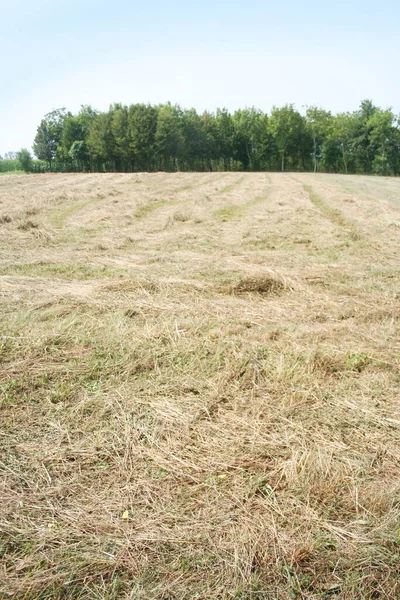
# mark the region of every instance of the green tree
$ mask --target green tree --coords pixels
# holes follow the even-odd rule
[[[129,142],[130,150],[139,168],[150,172],[152,163],[155,157],[155,137],[157,125],[157,112],[156,108],[150,105],[140,104],[136,104],[129,107],[128,116],[128,124]]]
[[[87,140],[87,146],[90,158],[97,167],[97,170],[102,171],[107,170],[112,163],[112,158],[114,154],[114,142],[111,129],[111,119],[109,113],[99,113],[91,122],[89,133]]]
[[[78,116],[72,116],[72,115],[66,119],[64,125],[61,140],[61,144],[64,150],[68,153],[73,143],[77,141],[84,140],[85,135],[82,129],[82,125]]]
[[[128,132],[128,107],[116,104],[110,108],[110,121],[111,131],[114,142],[114,154],[113,158],[115,162],[114,166],[118,166],[119,170],[127,171],[129,166],[129,170],[133,171],[133,166],[131,158],[130,143]]]
[[[177,105],[166,104],[157,106],[135,104],[128,107],[120,104],[111,105],[108,112],[99,113],[89,106],[82,106],[78,114],[73,115],[62,109],[47,114],[38,127],[34,145],[35,153],[43,162],[33,161],[33,169],[46,170],[45,160],[52,170],[74,170],[85,171],[95,168],[102,171],[165,170],[254,170],[306,170],[353,173],[400,174],[400,123],[391,110],[381,110],[369,100],[364,100],[357,111],[335,114],[313,106],[308,108],[304,117],[290,104],[279,108],[274,107],[269,115],[253,107],[236,110],[232,115],[225,109],[198,114],[195,109],[182,109]],[[15,168],[14,162],[1,160],[0,171]]]
[[[178,105],[173,106],[169,103],[158,107],[157,124],[155,135],[155,146],[161,169],[175,171],[179,162],[183,155],[184,145],[184,139],[182,129],[182,111]]]
[[[322,157],[322,148],[324,141],[328,139],[331,135],[333,127],[333,121],[332,114],[328,111],[314,107],[308,107],[306,113],[307,124],[311,133],[313,145],[313,156],[314,172],[317,172],[318,168],[318,163]]]
[[[302,137],[306,138],[306,134],[305,121],[299,112],[290,104],[280,108],[273,107],[268,123],[268,128],[276,143],[281,160],[281,171],[285,171],[285,163],[287,158],[291,157],[294,159],[302,154],[303,148],[302,143]]]
[[[262,112],[253,107],[238,110],[233,114],[232,119],[234,130],[236,158],[242,162],[245,169],[253,170],[259,168],[259,163],[262,151],[262,144],[263,132],[266,131],[266,122]]]
[[[211,112],[205,111],[201,117],[204,142],[204,146],[201,154],[206,162],[206,167],[209,171],[213,171],[213,163],[216,163],[218,158],[217,127],[215,115]]]
[[[223,170],[230,170],[234,152],[234,126],[231,114],[229,112],[226,108],[216,110],[216,130],[218,150],[218,154],[223,162]]]
[[[64,161],[70,166],[79,170],[89,170],[89,153],[87,145],[87,140],[89,135],[91,123],[95,118],[97,114],[90,106],[82,106],[80,111],[76,116],[69,115],[64,122],[61,141],[58,147],[57,151]],[[74,151],[72,148],[78,142],[80,143],[74,147]]]
[[[64,124],[69,115],[64,108],[53,111],[45,115],[37,129],[37,133],[34,142],[33,147],[35,155],[40,159],[48,162],[49,164],[50,171],[52,171],[53,162],[56,156],[57,149],[62,137],[63,129]]]
[[[16,157],[22,170],[23,170],[27,173],[32,172],[33,162],[32,156],[28,149],[24,148],[23,148],[18,152],[16,153]]]
[[[352,156],[355,164],[354,167],[356,171],[367,174],[372,172],[372,166],[375,153],[375,149],[370,137],[371,131],[370,121],[377,109],[370,100],[361,101],[360,110],[353,114],[353,128],[350,135],[351,139]]]
[[[185,143],[184,153],[185,159],[185,169],[192,170],[205,171],[205,160],[207,156],[207,134],[205,126],[205,122],[203,118],[199,116],[195,109],[191,109],[183,111],[183,132]]]
[[[324,142],[322,148],[322,164],[325,169],[330,172],[342,172],[347,173],[356,170],[356,163],[354,153],[353,142],[358,118],[357,114],[348,112],[337,114],[333,119],[329,136]]]
[[[370,132],[370,142],[376,149],[373,164],[373,170],[377,173],[384,175],[388,173],[389,167],[389,157],[388,155],[395,142],[396,137],[396,131],[393,125],[395,120],[393,112],[389,109],[386,110],[376,109],[367,121],[367,125]]]
[[[0,159],[0,172],[8,172],[17,170],[21,168],[21,166],[19,162],[16,158],[14,159],[9,159],[3,158],[5,159]]]
[[[88,162],[89,156],[88,150],[85,141],[81,140],[78,140],[73,142],[68,152],[69,157],[75,162],[79,170],[84,170],[84,165]]]

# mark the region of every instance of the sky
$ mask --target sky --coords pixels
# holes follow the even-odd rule
[[[82,104],[91,104],[95,109],[106,110],[114,101],[126,104],[141,102],[156,104],[169,101],[201,111],[225,107],[231,110],[251,105],[266,111],[291,102],[301,111],[307,106],[314,105],[336,112],[357,110],[361,100],[368,98],[383,108],[391,107],[400,114],[400,2],[396,0],[336,0],[330,3],[313,0],[255,0],[251,2],[218,0],[197,2],[146,0],[17,0],[0,0],[0,155],[26,147],[31,149],[37,126],[46,113],[63,106],[76,113]]]

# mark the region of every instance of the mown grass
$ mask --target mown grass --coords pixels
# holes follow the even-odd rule
[[[240,220],[252,210],[256,206],[267,200],[270,188],[269,185],[266,190],[261,194],[254,197],[242,204],[232,204],[226,205],[214,211],[213,216],[217,219],[223,222],[230,221]],[[243,177],[237,182],[230,187],[228,191],[243,181]],[[226,187],[218,193],[225,193],[227,189]]]
[[[78,201],[69,201],[68,204],[64,204],[61,209],[57,208],[52,217],[52,224],[61,229],[64,225],[68,218],[72,216],[80,210],[94,203],[97,203],[103,199],[102,197],[96,197]]]
[[[340,210],[329,205],[320,195],[316,193],[312,186],[307,184],[303,184],[303,188],[308,194],[312,202],[321,212],[324,216],[330,220],[333,224],[338,225],[342,227],[352,231],[355,238],[359,238],[359,233],[355,230],[354,224],[347,219]]]
[[[230,206],[225,206],[221,208],[214,211],[213,216],[222,221],[240,220],[244,216],[246,212],[246,207],[241,205],[228,205]]]
[[[0,589],[4,597],[55,600],[123,599],[216,600],[398,598],[400,577],[399,394],[399,325],[397,241],[382,241],[381,223],[369,226],[364,255],[336,250],[337,236],[343,236],[343,220],[330,220],[334,233],[326,233],[326,213],[307,207],[302,180],[273,174],[266,190],[264,177],[251,173],[244,176],[242,211],[222,227],[219,216],[210,222],[209,215],[230,208],[214,191],[217,186],[234,184],[238,174],[214,177],[200,176],[185,200],[185,216],[175,214],[179,198],[172,195],[161,211],[146,212],[138,219],[126,220],[127,206],[138,206],[143,193],[124,184],[124,201],[114,204],[105,185],[101,212],[108,220],[107,230],[95,229],[89,243],[80,219],[69,220],[70,236],[37,242],[35,228],[21,229],[26,203],[41,205],[40,224],[54,221],[53,197],[60,197],[60,188],[76,184],[83,199],[79,209],[87,227],[98,222],[98,205],[92,202],[92,189],[80,190],[85,178],[52,179],[51,186],[38,176],[28,197],[13,187],[0,190],[5,215],[11,213],[16,201],[20,211],[0,229],[2,260],[0,275],[0,459],[2,499],[0,507]],[[287,245],[248,244],[248,231],[255,241],[287,235]],[[64,221],[76,212],[66,198],[57,208]],[[145,190],[152,195],[161,181],[148,175]],[[339,206],[344,220],[351,222],[344,203]],[[364,236],[362,214],[354,226]],[[329,206],[315,179],[315,193]],[[98,243],[108,248],[98,255]],[[131,238],[128,249],[121,242]]]
[[[29,276],[30,277],[38,276],[39,277],[58,278],[70,280],[81,280],[112,277],[122,277],[126,271],[121,269],[113,268],[101,265],[93,265],[74,263],[70,264],[66,263],[61,264],[42,262],[36,263],[27,263],[0,265],[0,275],[8,276],[13,275]]]
[[[217,195],[220,195],[227,194],[235,190],[237,186],[238,186],[243,183],[244,179],[243,175],[242,177],[240,177],[232,183],[223,187],[217,191]]]
[[[144,218],[160,208],[170,203],[166,200],[160,199],[141,205],[135,210],[134,215],[136,218],[140,219]],[[182,189],[186,189],[186,185],[185,187]]]

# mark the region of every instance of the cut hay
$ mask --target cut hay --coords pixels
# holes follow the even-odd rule
[[[400,179],[327,175],[243,173],[105,174],[40,174],[0,178],[0,206],[11,219],[0,226],[0,597],[22,600],[366,600],[399,598],[400,565],[400,453],[399,234],[391,223],[399,220]],[[40,212],[38,227],[27,226],[27,219]]]
[[[238,295],[250,293],[264,295],[278,294],[284,290],[284,283],[280,280],[264,276],[260,276],[256,277],[246,277],[242,278],[236,283],[230,287],[230,293]]]

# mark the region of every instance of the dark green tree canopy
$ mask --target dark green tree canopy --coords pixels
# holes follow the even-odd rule
[[[33,148],[36,156],[40,159],[48,162],[51,170],[52,170],[52,164],[56,156],[57,149],[61,141],[65,122],[70,114],[66,112],[66,109],[62,108],[53,111],[45,115],[45,116],[38,127],[36,136],[34,141]]]
[[[75,116],[61,108],[47,114],[39,125],[33,147],[36,156],[46,162],[50,170],[71,171],[203,171],[207,170],[292,171],[312,171],[396,175],[400,174],[400,130],[398,117],[389,109],[384,110],[376,106],[369,100],[364,100],[357,111],[335,114],[315,106],[308,107],[303,114],[291,104],[273,108],[270,115],[252,106],[231,113],[225,108],[199,113],[194,109],[185,109],[170,103],[154,106],[147,104],[133,104],[129,106],[117,103],[110,106],[107,112],[99,112],[86,104]]]
[[[32,155],[30,153],[28,149],[24,148],[23,148],[17,153],[16,154],[16,158],[22,170],[23,170],[27,173],[32,171],[33,163]]]

